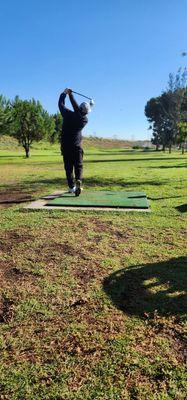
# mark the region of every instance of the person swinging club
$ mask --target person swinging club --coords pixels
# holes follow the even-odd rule
[[[87,114],[91,111],[90,103],[85,102],[81,103],[79,107],[74,97],[71,89],[66,88],[60,96],[58,104],[60,112],[63,118],[61,141],[61,152],[63,156],[64,166],[67,180],[69,188],[68,191],[69,193],[73,193],[78,197],[81,193],[82,176],[83,172],[83,150],[81,145],[82,139],[82,130],[88,122]],[[65,101],[66,95],[68,95],[74,111],[69,110],[65,105]],[[75,181],[73,180],[75,175]]]

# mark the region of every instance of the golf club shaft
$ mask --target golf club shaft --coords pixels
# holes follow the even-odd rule
[[[72,92],[81,96],[90,100],[92,100],[92,99],[82,94],[75,91],[72,91]]]

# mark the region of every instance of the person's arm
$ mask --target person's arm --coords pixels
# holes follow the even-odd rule
[[[67,107],[66,109],[65,102],[65,100],[67,92],[66,88],[63,93],[62,92],[59,98],[58,105],[58,106],[61,113],[63,117],[69,112],[71,112],[71,109],[70,111]]]
[[[76,101],[72,93],[72,90],[70,89],[68,89],[69,98],[73,108],[75,112],[80,112],[80,110],[79,106]]]

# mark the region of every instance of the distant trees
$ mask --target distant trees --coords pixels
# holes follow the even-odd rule
[[[167,89],[159,96],[155,98],[151,98],[147,103],[145,107],[145,114],[150,124],[150,129],[152,129],[153,136],[152,139],[152,143],[156,145],[157,151],[161,144],[164,151],[167,146],[170,153],[172,145],[179,144],[183,149],[185,144],[186,138],[185,134],[186,130],[187,114],[187,88],[186,84],[187,78],[187,70],[182,71],[179,69],[176,75],[170,74],[169,76],[169,80]]]

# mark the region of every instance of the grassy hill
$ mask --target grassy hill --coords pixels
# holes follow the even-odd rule
[[[151,146],[151,143],[147,141],[130,141],[124,140],[110,139],[95,137],[84,137],[83,140],[83,146],[87,148],[110,148],[108,149],[117,148],[132,148],[133,146],[137,146],[141,147],[148,144]],[[17,140],[9,136],[1,136],[0,139],[0,151],[5,150],[22,150],[22,148],[17,141]],[[35,141],[31,147],[31,148],[38,149],[48,149],[59,148],[59,144],[57,143],[53,145],[46,141],[42,141],[37,143]]]

